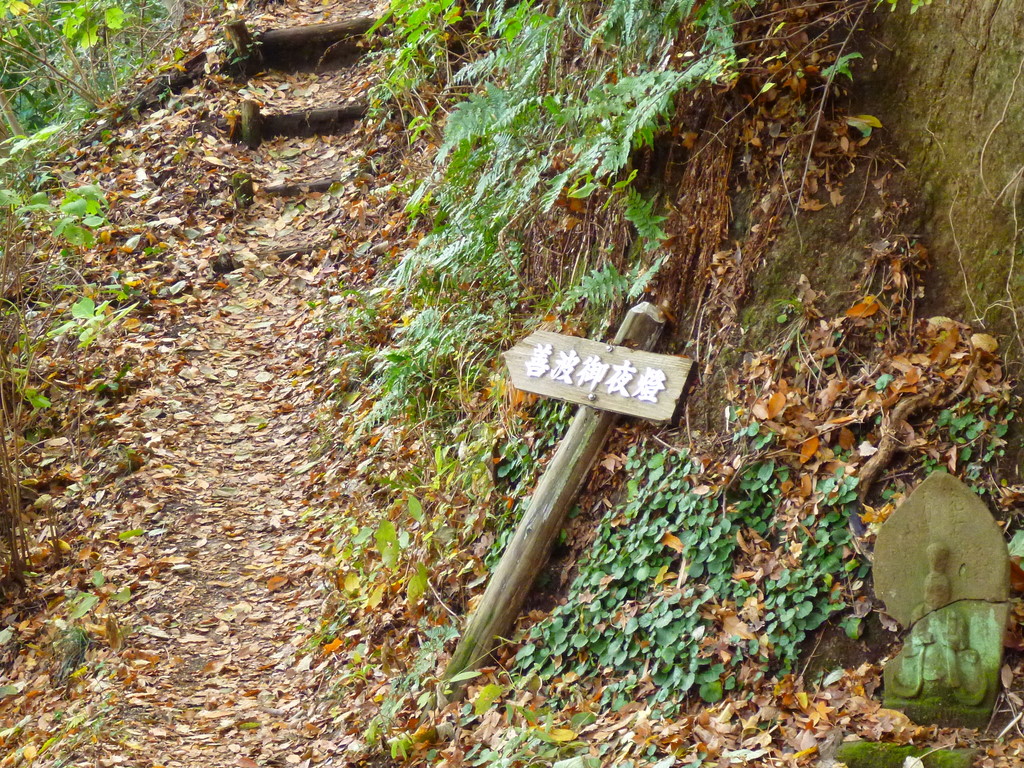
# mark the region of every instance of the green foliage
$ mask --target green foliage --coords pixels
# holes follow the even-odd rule
[[[64,190],[60,199],[52,199],[46,192],[39,192],[27,197],[13,190],[0,188],[0,206],[12,211],[14,216],[20,218],[25,228],[48,230],[56,238],[73,247],[91,247],[95,242],[93,230],[107,223],[106,214],[107,202],[103,192],[97,185],[87,185]]]
[[[848,541],[846,508],[855,501],[855,478],[837,475],[818,484],[817,505],[791,519],[777,513],[783,505],[781,489],[791,470],[773,461],[760,461],[743,467],[731,489],[715,492],[698,483],[699,463],[656,446],[632,449],[624,466],[630,478],[623,508],[609,510],[564,604],[534,630],[517,657],[518,671],[550,677],[571,672],[588,677],[612,670],[620,683],[608,687],[604,697],[621,696],[647,672],[657,687],[653,699],[665,704],[694,689],[707,701],[716,701],[737,685],[736,672],[750,660],[757,675],[767,667],[784,670],[794,664],[801,641],[843,605],[837,575],[859,566],[842,562],[843,547]],[[775,568],[754,578],[741,566],[745,553],[739,541],[765,542],[765,551],[775,550]]]
[[[738,0],[668,0],[608,0],[596,9],[578,0],[548,7],[530,1],[499,3],[474,14],[447,0],[423,3],[405,0],[391,6],[395,46],[385,54],[385,80],[376,96],[391,99],[425,131],[423,122],[439,110],[426,81],[443,71],[449,97],[461,88],[468,94],[449,111],[433,172],[407,203],[410,214],[431,220],[432,228],[417,247],[403,254],[392,275],[392,286],[415,307],[415,314],[376,363],[376,377],[383,394],[375,414],[383,417],[407,403],[422,417],[444,392],[478,383],[500,344],[510,342],[513,322],[494,332],[494,321],[530,308],[521,275],[532,270],[545,277],[556,295],[565,290],[564,308],[584,299],[593,322],[603,318],[622,297],[639,294],[661,262],[650,256],[665,238],[655,204],[631,188],[633,152],[651,145],[667,126],[680,92],[733,76],[732,12]],[[577,206],[603,206],[617,223],[604,241],[569,236],[554,224],[570,201]],[[704,36],[696,50],[674,53],[681,29]],[[649,263],[623,265],[621,250],[632,234],[642,247],[631,250]],[[465,50],[466,66],[448,74],[450,48]]]
[[[410,93],[445,67],[448,60],[447,42],[450,36],[450,27],[462,20],[463,8],[454,0],[396,0],[388,4],[388,9],[372,29],[371,33],[389,21],[393,23],[401,43],[387,54],[388,77],[383,86],[377,86],[384,93],[378,93],[378,99],[387,94]]]
[[[853,75],[850,69],[850,62],[864,57],[859,52],[852,52],[841,56],[831,65],[822,70],[822,76],[829,80],[833,79],[840,75],[843,75],[852,81]]]
[[[993,396],[980,396],[975,398],[960,400],[951,407],[941,411],[935,422],[939,438],[948,441],[954,447],[955,463],[959,466],[964,480],[970,483],[976,492],[985,493],[984,474],[994,462],[1005,456],[1007,442],[1005,438],[1015,415],[1012,402]],[[949,455],[925,457],[924,464],[929,471],[934,471],[946,465]]]
[[[558,714],[529,712],[520,707],[509,705],[509,715],[523,720],[522,726],[510,726],[505,735],[493,744],[478,744],[466,755],[466,762],[470,765],[491,768],[517,768],[521,766],[551,766],[582,751],[578,764],[581,768],[588,768],[601,764],[599,760],[584,757],[587,753],[583,744],[575,738],[575,732],[558,726]]]
[[[655,199],[648,200],[644,198],[634,189],[628,189],[627,194],[627,200],[624,213],[626,218],[635,226],[638,236],[648,250],[656,248],[668,235],[661,229],[660,225],[668,217],[654,213]]]
[[[161,23],[166,20],[167,12],[159,0],[60,0],[56,2],[37,0],[0,0],[0,59],[5,63],[0,78],[0,138],[28,134],[50,124],[70,120],[73,124],[90,113],[123,85],[149,57],[166,30]]]
[[[363,423],[368,426],[400,413],[422,415],[431,413],[435,402],[462,403],[472,396],[488,373],[490,361],[487,354],[506,338],[511,311],[499,292],[490,302],[474,307],[458,300],[459,290],[446,294],[453,303],[448,307],[440,300],[408,314],[394,334],[395,344],[376,353],[370,362],[378,372],[383,394]]]

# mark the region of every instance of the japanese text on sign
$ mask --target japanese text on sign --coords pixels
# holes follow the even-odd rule
[[[662,369],[645,366],[642,372],[628,359],[617,365],[604,362],[599,355],[594,354],[581,359],[574,349],[555,353],[552,344],[540,343],[535,345],[531,354],[523,363],[527,377],[538,378],[546,375],[556,381],[585,388],[592,394],[598,386],[604,385],[607,394],[634,398],[642,402],[657,403],[659,393],[665,390],[666,375]],[[552,355],[556,356],[552,365]]]
[[[514,384],[518,389],[610,411],[661,421],[671,418],[682,393],[692,361],[684,357],[654,353],[546,331],[536,331],[504,354]]]

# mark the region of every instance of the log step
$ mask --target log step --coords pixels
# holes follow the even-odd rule
[[[286,70],[337,68],[353,63],[361,54],[358,44],[359,38],[376,23],[376,19],[369,16],[363,16],[336,23],[298,26],[265,31],[253,36],[242,20],[231,21],[225,28],[226,35],[235,53],[236,65],[245,76],[263,68]]]
[[[373,17],[363,16],[332,24],[306,25],[266,31],[255,36],[250,34],[243,21],[230,22],[225,29],[238,61],[226,67],[240,67],[246,74],[262,66],[286,70],[307,67],[341,67],[353,62],[361,55],[357,45],[359,37],[367,32],[377,20]],[[140,91],[129,104],[125,112],[142,111],[161,105],[167,94],[177,94],[201,79],[206,73],[207,53],[200,52],[175,69],[159,75]]]
[[[230,131],[231,139],[245,144],[254,150],[265,139],[280,136],[291,136],[296,137],[344,133],[351,129],[354,123],[363,116],[366,110],[366,103],[362,101],[288,113],[263,115],[255,102],[248,100],[241,104],[241,120],[233,124]]]
[[[336,185],[344,183],[345,179],[341,178],[324,178],[316,180],[303,182],[283,182],[265,186],[261,190],[269,195],[278,196],[293,196],[327,192]]]

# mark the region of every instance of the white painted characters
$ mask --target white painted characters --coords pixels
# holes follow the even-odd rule
[[[553,380],[562,382],[571,385],[573,384],[572,375],[580,361],[580,357],[575,350],[571,349],[567,351],[558,351],[555,363],[549,375]]]
[[[663,370],[645,366],[642,372],[628,359],[616,365],[604,362],[599,355],[590,355],[582,359],[574,349],[556,351],[551,343],[539,343],[534,346],[530,355],[522,362],[527,376],[533,378],[547,377],[555,381],[585,389],[589,393],[593,393],[599,385],[603,385],[607,393],[650,403],[658,403],[658,394],[666,389],[667,376]]]
[[[628,359],[621,364],[612,366],[612,374],[606,384],[607,394],[619,394],[627,398],[631,394],[627,391],[626,386],[633,378],[637,370]]]
[[[601,383],[610,368],[610,364],[603,362],[599,356],[595,355],[591,355],[583,360],[583,364],[576,378],[576,385],[582,387],[588,383],[590,384],[588,392],[593,392],[596,387]]]
[[[524,365],[527,376],[535,378],[543,376],[550,368],[549,363],[550,357],[553,352],[553,346],[550,344],[537,344],[534,348],[530,357],[525,361]]]
[[[649,367],[646,367],[644,371],[640,376],[634,389],[632,395],[638,400],[651,403],[657,403],[657,397],[658,393],[666,389],[665,385],[666,375],[662,370]]]

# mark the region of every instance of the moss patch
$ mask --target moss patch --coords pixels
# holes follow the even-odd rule
[[[933,751],[925,748],[860,741],[842,744],[837,751],[836,759],[851,768],[902,768],[906,757],[920,757],[926,768],[970,768],[978,751],[972,749],[940,750]]]

